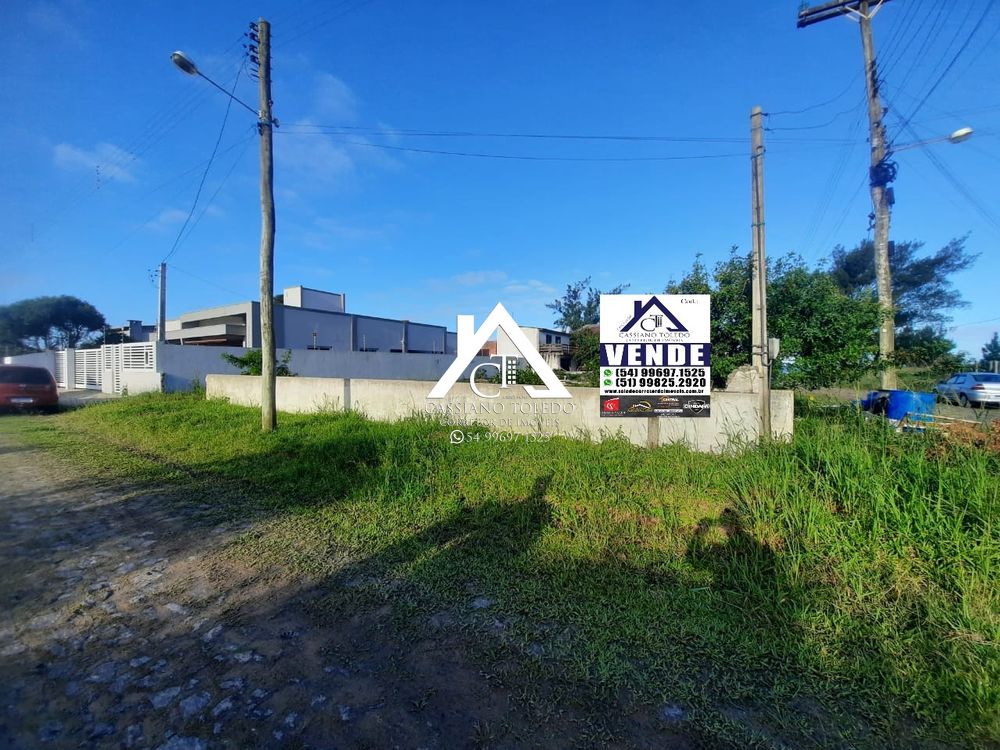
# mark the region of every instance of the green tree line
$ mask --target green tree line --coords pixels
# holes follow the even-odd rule
[[[775,383],[780,386],[818,388],[854,380],[887,364],[879,359],[877,332],[884,315],[876,296],[873,246],[867,240],[848,250],[838,245],[824,264],[812,269],[794,252],[771,261],[768,271],[768,319],[770,335],[781,339],[781,357],[774,370]],[[890,257],[897,341],[893,364],[926,366],[945,374],[968,365],[945,334],[952,310],[966,305],[951,281],[951,276],[970,267],[978,256],[965,250],[965,237],[953,239],[935,253],[924,254],[921,241],[896,242]],[[733,247],[728,256],[709,269],[699,255],[679,280],[671,280],[662,291],[671,294],[712,294],[713,382],[722,388],[731,371],[751,361],[751,255]],[[573,331],[574,353],[583,370],[597,371],[599,332],[585,326],[598,323],[600,290],[591,287],[589,278],[567,286],[567,294],[547,306],[556,313],[556,325]],[[604,293],[621,293],[625,287],[619,286]]]

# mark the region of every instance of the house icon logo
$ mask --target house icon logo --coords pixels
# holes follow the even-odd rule
[[[647,332],[661,331],[678,332],[688,332],[688,330],[666,306],[654,295],[644,304],[636,299],[634,303],[634,315],[619,330],[623,333],[629,333],[636,325],[641,330]]]
[[[465,370],[474,360],[494,330],[500,329],[505,333],[517,350],[541,379],[547,388],[541,389],[533,386],[521,385],[531,399],[559,398],[572,398],[570,394],[502,304],[498,303],[487,317],[478,330],[474,330],[474,315],[457,315],[457,354],[455,359],[429,393],[428,398],[443,399]],[[516,381],[516,358],[502,355],[500,365],[490,362],[480,364],[470,372],[469,381],[474,393],[482,398],[497,398],[500,394],[488,395],[480,392],[475,382],[476,371],[489,367],[498,368],[503,389]]]

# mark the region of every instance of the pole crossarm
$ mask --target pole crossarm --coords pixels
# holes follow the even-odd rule
[[[853,14],[870,19],[882,5],[891,0],[882,0],[876,4],[875,9],[870,13],[861,9],[862,4],[861,0],[836,0],[818,6],[804,7],[798,13],[797,28],[803,28],[836,17]]]

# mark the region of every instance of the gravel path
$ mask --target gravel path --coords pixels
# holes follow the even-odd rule
[[[575,701],[527,701],[506,656],[487,666],[468,650],[469,627],[457,627],[462,613],[438,613],[402,636],[392,621],[392,605],[335,617],[315,615],[324,588],[273,572],[248,569],[223,552],[226,544],[245,529],[208,524],[197,502],[120,487],[99,487],[75,477],[70,467],[0,431],[0,704],[0,748],[157,748],[161,750],[272,747],[559,747],[585,745],[600,735],[602,745],[625,747],[692,747],[680,724],[626,703],[607,706],[597,727],[592,712]],[[469,611],[488,619],[490,599],[470,598]]]

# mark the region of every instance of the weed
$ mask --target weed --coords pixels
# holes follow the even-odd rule
[[[899,741],[900,725],[969,745],[1000,737],[1000,587],[997,583],[1000,456],[982,446],[952,440],[942,452],[933,436],[900,435],[849,410],[816,409],[797,421],[795,439],[721,456],[698,455],[676,446],[647,451],[615,439],[598,445],[559,437],[548,443],[448,443],[448,426],[426,418],[379,424],[352,412],[283,416],[279,431],[261,434],[258,411],[179,394],[134,396],[40,422],[14,417],[0,427],[73,458],[97,478],[210,488],[220,513],[257,519],[232,553],[313,576],[348,582],[345,592],[356,597],[404,601],[415,610],[469,612],[474,596],[494,601],[488,618],[503,617],[507,642],[545,655],[528,663],[547,679],[590,685],[601,695],[630,686],[643,701],[681,703],[708,736],[736,738],[791,731],[800,745],[816,741],[796,718],[801,704],[822,717],[831,744],[875,747]],[[475,731],[480,745],[492,741],[486,724]]]

